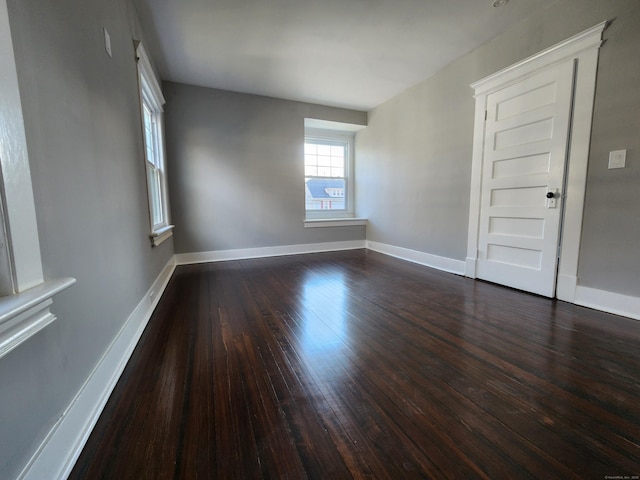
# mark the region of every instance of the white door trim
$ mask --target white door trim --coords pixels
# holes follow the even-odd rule
[[[476,102],[475,114],[467,253],[465,269],[465,276],[476,278],[476,266],[478,251],[484,142],[485,113],[489,94],[510,84],[516,83],[540,69],[571,59],[577,60],[573,117],[567,172],[568,179],[564,202],[565,213],[563,224],[562,251],[560,257],[556,296],[562,300],[574,302],[577,282],[577,274],[588,159],[599,47],[602,43],[602,34],[608,23],[605,21],[570,38],[500,71],[471,84]]]

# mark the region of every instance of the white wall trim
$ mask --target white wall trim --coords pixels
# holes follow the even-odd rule
[[[556,288],[556,297],[561,300],[568,301],[573,301],[573,297],[561,286],[561,279],[575,277],[577,283],[578,267],[582,233],[589,153],[595,94],[599,47],[595,47],[582,52],[578,58],[575,82],[575,91],[571,133],[566,175],[567,176],[561,244],[561,250],[558,268],[558,278]]]
[[[331,242],[312,244],[291,245],[271,247],[263,247],[247,249],[226,250],[176,254],[176,264],[181,265],[256,258],[325,252],[367,248],[374,251],[454,274],[465,275],[465,262],[392,245],[362,240],[354,241]]]
[[[461,275],[465,275],[465,261],[458,260],[426,253],[419,251],[391,245],[371,241],[367,241],[367,248],[374,251],[398,258],[429,267],[450,273]]]
[[[475,90],[476,95],[485,94],[507,83],[517,81],[523,77],[554,63],[562,62],[572,57],[577,58],[582,51],[599,48],[602,42],[602,33],[608,25],[608,21],[604,21],[552,46],[482,79],[477,81],[470,85]]]
[[[606,312],[631,318],[636,320],[640,320],[640,297],[634,297],[592,288],[583,286],[576,286],[575,299],[574,303],[578,305]]]
[[[173,225],[168,225],[154,231],[150,234],[151,242],[154,247],[158,246],[173,235],[173,230],[175,226]]]
[[[137,61],[140,77],[143,84],[141,87],[148,90],[150,95],[150,99],[158,110],[162,111],[162,106],[166,103],[158,79],[158,77],[155,73],[150,60],[142,43],[137,41],[136,49]]]
[[[189,253],[176,254],[176,263],[179,265],[246,259],[279,256],[315,253],[366,248],[366,240],[354,240],[352,241],[332,242],[265,247],[252,248]]]
[[[342,132],[346,132],[355,133],[363,129],[368,125],[364,124],[356,124],[332,121],[319,119],[309,118],[304,118],[304,124],[305,128],[319,129],[322,130],[330,130]]]
[[[317,218],[315,219],[306,219],[304,223],[305,228],[339,227],[354,226],[366,226],[369,220],[362,218],[341,218],[325,219]]]
[[[74,284],[76,280],[72,278],[56,278],[45,282],[21,293],[9,296],[0,297],[0,357],[5,355],[55,320],[56,316],[50,312],[49,308],[53,302],[53,296]]]
[[[67,478],[71,471],[130,357],[175,269],[175,259],[173,256],[129,317],[95,368],[55,425],[53,427],[18,477],[19,480],[39,480],[43,479],[62,480]]]
[[[556,297],[561,300],[573,303],[575,298],[578,280],[577,276],[573,275],[569,275],[564,273],[558,273],[557,279],[556,292]]]
[[[476,258],[466,257],[465,260],[465,270],[464,275],[470,278],[476,279]]]
[[[485,124],[486,96],[475,96],[474,132],[472,152],[472,162],[470,192],[470,202],[467,245],[467,253],[466,260],[465,275],[471,278],[476,278],[480,221],[482,177],[483,158],[485,134]]]

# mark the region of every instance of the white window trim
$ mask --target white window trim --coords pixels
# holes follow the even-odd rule
[[[345,185],[347,192],[345,199],[345,209],[341,210],[320,210],[314,211],[305,209],[305,221],[321,219],[329,219],[352,218],[355,216],[354,201],[354,180],[353,176],[354,166],[354,133],[350,132],[312,128],[305,128],[305,143],[308,141],[337,141],[346,143],[347,158],[345,160]]]
[[[170,224],[167,181],[166,176],[166,162],[164,138],[164,121],[159,121],[159,140],[155,147],[159,153],[160,160],[161,204],[163,221],[157,225],[153,223],[153,204],[150,187],[147,182],[147,193],[149,213],[150,238],[153,246],[157,246],[173,235],[174,225]],[[136,51],[140,92],[140,116],[142,129],[144,129],[144,120],[143,105],[144,101],[153,108],[154,113],[162,119],[163,106],[165,102],[160,85],[142,43],[138,43]],[[145,179],[148,178],[147,170],[146,147],[145,143],[144,153],[145,157]],[[146,141],[143,130],[143,143]]]
[[[320,219],[309,219],[305,220],[304,225],[305,228],[334,227],[357,226],[366,226],[369,221],[365,218],[357,218],[342,218]]]
[[[5,229],[0,234],[7,247],[10,272],[1,272],[11,277],[13,294],[0,297],[0,357],[5,355],[57,318],[49,311],[53,296],[76,282],[74,278],[44,280],[32,184],[17,73],[6,0],[0,0],[0,167],[2,171],[0,187],[4,196],[4,211]]]

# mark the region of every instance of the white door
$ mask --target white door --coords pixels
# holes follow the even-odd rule
[[[488,95],[485,129],[478,243],[477,277],[519,289],[551,297],[555,295],[557,265],[562,205],[562,194],[571,117],[574,68],[573,61],[567,61],[535,73],[523,80]]]

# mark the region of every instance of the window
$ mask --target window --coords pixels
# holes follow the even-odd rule
[[[50,310],[55,295],[73,284],[76,280],[72,278],[44,279],[35,207],[18,80],[6,2],[0,0],[0,168],[0,282],[0,357],[4,356],[57,318]]]
[[[353,134],[346,132],[341,132],[325,130],[305,129],[304,155],[305,207],[307,219],[353,217],[353,185],[351,174],[353,167]]]
[[[150,235],[153,245],[157,246],[172,235],[173,225],[170,225],[169,219],[163,133],[163,112],[162,107],[164,100],[161,90],[143,46],[139,44],[137,48],[139,81],[140,87],[143,137],[145,148],[145,160],[150,222]]]
[[[158,145],[159,139],[159,133],[157,113],[151,111],[150,105],[143,99],[144,136],[147,179],[151,219],[151,225],[154,230],[163,225],[164,219],[164,213],[162,205],[161,185],[162,179],[162,163]]]

